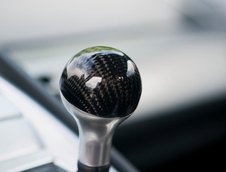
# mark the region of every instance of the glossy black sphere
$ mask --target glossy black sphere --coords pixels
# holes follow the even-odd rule
[[[65,99],[79,109],[88,113],[94,115],[102,117],[121,117],[126,116],[132,113],[136,108],[138,104],[140,98],[141,92],[141,80],[139,72],[135,64],[127,55],[120,51],[110,47],[98,46],[85,49],[80,52],[71,59],[69,61],[65,67],[62,74],[60,81],[60,88],[61,92]]]

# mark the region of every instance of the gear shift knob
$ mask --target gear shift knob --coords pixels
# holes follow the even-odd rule
[[[70,59],[63,71],[60,81],[61,98],[66,108],[75,119],[79,129],[79,138],[80,142],[79,155],[79,168],[85,168],[89,169],[96,168],[102,169],[108,171],[110,160],[110,153],[113,134],[116,127],[133,113],[137,106],[141,95],[141,80],[139,72],[134,62],[124,53],[114,48],[102,46],[97,46],[83,50]]]

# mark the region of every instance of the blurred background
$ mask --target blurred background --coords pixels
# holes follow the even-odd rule
[[[27,73],[40,82],[49,92],[52,96],[59,98],[58,83],[62,70],[66,62],[79,51],[90,46],[103,45],[110,46],[120,49],[135,61],[141,73],[143,88],[142,96],[137,110],[127,122],[120,127],[114,140],[114,146],[141,171],[156,171],[169,170],[182,171],[198,169],[225,168],[224,159],[226,139],[226,1],[222,0],[162,0],[158,1],[138,0],[126,0],[122,1],[114,0],[94,0],[90,1],[86,0],[81,1],[75,0],[47,0],[43,1],[25,0],[16,1],[10,0],[0,0],[0,50],[7,54],[21,65]]]

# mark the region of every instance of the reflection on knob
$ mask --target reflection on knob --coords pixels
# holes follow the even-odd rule
[[[141,92],[141,80],[139,72],[135,64],[127,55],[120,51],[116,49],[108,47],[100,46],[85,49],[77,54],[71,59],[69,61],[63,71],[60,81],[60,89],[65,99],[79,109],[87,113],[98,116],[103,117],[109,118],[116,117],[123,117],[128,115],[132,113],[136,108],[140,98]]]

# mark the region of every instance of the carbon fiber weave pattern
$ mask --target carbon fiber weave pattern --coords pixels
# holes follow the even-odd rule
[[[135,64],[127,55],[120,51],[116,49],[110,47],[100,46],[96,46],[98,47],[93,47],[83,50],[69,60],[63,71],[60,81],[60,89],[63,95],[67,100],[69,102],[79,109],[88,113],[94,115],[102,117],[121,117],[126,116],[132,113],[136,108],[138,104],[141,94],[142,87],[141,84],[141,80],[139,72]]]

